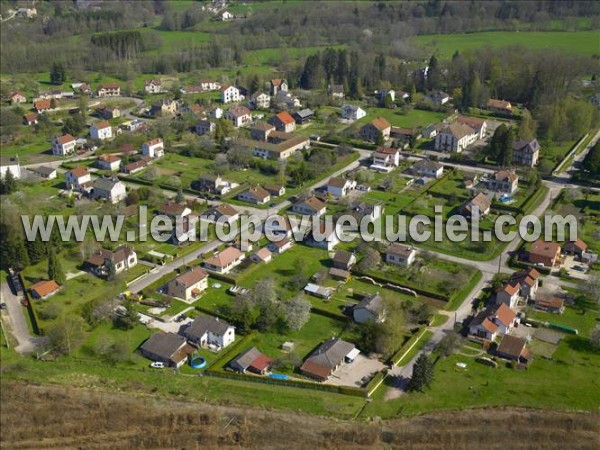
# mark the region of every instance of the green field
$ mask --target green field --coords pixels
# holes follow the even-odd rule
[[[445,35],[425,35],[414,38],[414,42],[420,45],[429,53],[435,53],[444,58],[450,58],[456,51],[463,52],[469,50],[474,50],[485,46],[498,47],[513,45],[521,45],[527,48],[538,50],[559,50],[574,53],[578,53],[591,56],[600,54],[600,31],[589,31],[567,32],[558,31],[554,32],[487,32]]]

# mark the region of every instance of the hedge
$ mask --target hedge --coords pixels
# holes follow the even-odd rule
[[[387,368],[382,371],[377,373],[369,382],[364,388],[367,392],[367,396],[370,397],[379,387],[383,382],[387,375]]]
[[[23,285],[23,295],[27,302],[27,310],[29,317],[31,321],[33,331],[36,335],[40,336],[44,334],[42,329],[39,325],[39,319],[37,313],[35,309],[33,300],[25,287],[25,284],[21,273],[17,274],[22,287]]]
[[[412,349],[418,342],[420,340],[427,330],[424,328],[415,334],[406,342],[404,344],[395,354],[391,356],[390,361],[393,365],[397,365],[404,357],[407,353],[411,351]]]
[[[211,366],[206,370],[205,374],[211,371],[219,370],[236,355],[241,352],[241,347],[254,338],[256,334],[254,331],[244,336],[227,351],[211,364]],[[215,314],[211,312],[210,314]]]
[[[353,272],[355,276],[362,276],[371,278],[376,281],[380,283],[397,285],[398,286],[415,291],[417,294],[446,302],[449,302],[449,297],[433,292],[407,285],[397,281],[385,278],[376,274],[362,272],[355,268]]]
[[[289,387],[293,387],[325,391],[364,398],[369,396],[366,389],[346,386],[337,386],[307,381],[290,379],[286,380],[275,379],[267,377],[263,377],[232,372],[218,371],[213,371],[207,370],[204,375],[216,377],[241,380],[245,381],[282,386]]]

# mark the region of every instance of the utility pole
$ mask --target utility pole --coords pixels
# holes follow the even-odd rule
[[[498,271],[497,273],[499,274],[501,270],[502,254],[500,254],[498,260]]]

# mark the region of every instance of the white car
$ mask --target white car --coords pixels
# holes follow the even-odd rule
[[[164,363],[162,362],[152,362],[150,365],[151,368],[157,368],[161,369],[166,367]]]

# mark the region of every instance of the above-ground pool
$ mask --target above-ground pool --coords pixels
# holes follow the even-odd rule
[[[201,357],[197,357],[195,358],[191,358],[189,361],[190,368],[191,367],[195,369],[200,369],[205,367],[207,363],[205,359]]]
[[[286,375],[282,374],[271,374],[267,376],[273,379],[286,380],[290,378]]]

